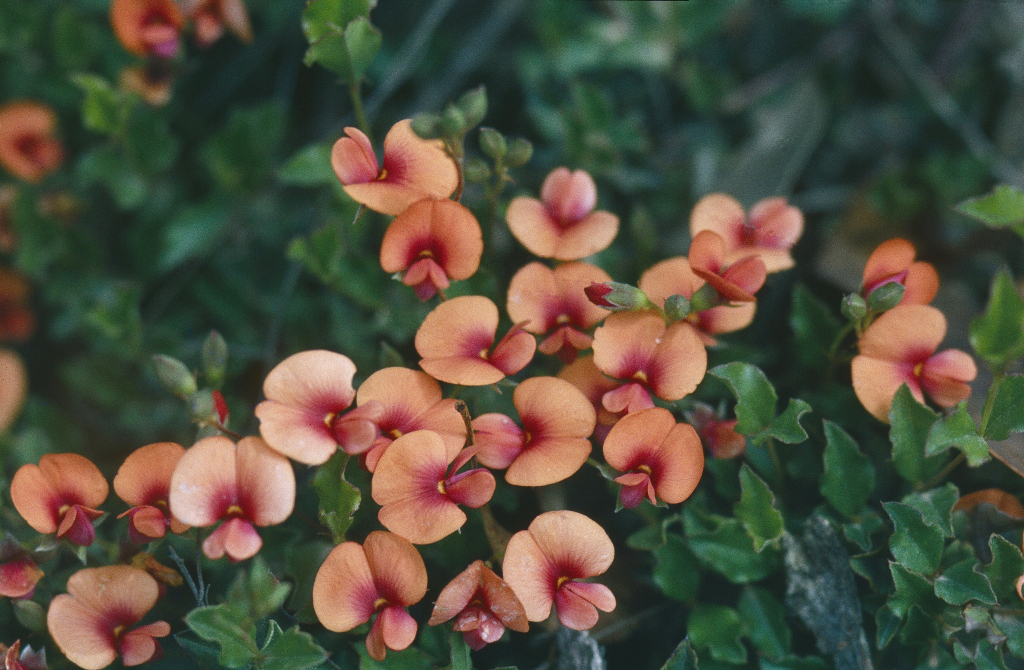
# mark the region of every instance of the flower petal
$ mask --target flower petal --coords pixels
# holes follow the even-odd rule
[[[262,526],[278,524],[287,519],[294,507],[296,488],[295,476],[291,465],[286,458],[270,448],[260,437],[243,437],[237,444],[236,459],[237,484],[241,506],[247,516],[255,525]]]
[[[363,545],[369,566],[379,593],[391,603],[396,605],[407,606],[414,604],[424,597],[427,586],[427,574],[423,560],[414,546],[406,540],[392,533],[381,531],[374,531],[368,535]]]
[[[502,567],[505,580],[513,590],[523,605],[528,621],[542,621],[548,618],[554,600],[555,584],[559,576],[551,563],[529,531],[523,530],[513,535],[507,545]]]
[[[125,459],[113,481],[113,486],[116,493],[123,501],[133,506],[151,505],[159,501],[167,502],[171,477],[175,467],[186,450],[182,445],[170,442],[161,442],[144,446],[134,451]]]
[[[345,542],[332,549],[315,576],[312,597],[314,610],[321,623],[331,631],[344,632],[368,621],[374,612],[374,604],[379,595],[362,546],[354,542]]]
[[[0,433],[4,432],[13,422],[20,410],[27,393],[27,374],[23,363],[18,355],[10,351],[0,349]]]
[[[238,503],[236,468],[236,446],[228,437],[212,436],[200,440],[182,455],[172,476],[169,500],[172,513],[179,521],[188,525],[202,527],[210,526],[220,520],[230,506]]]

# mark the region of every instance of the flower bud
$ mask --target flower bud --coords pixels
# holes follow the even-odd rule
[[[157,354],[152,357],[157,376],[162,386],[180,398],[187,398],[196,392],[197,386],[195,377],[184,363],[175,358],[161,354]]]
[[[422,139],[429,140],[439,138],[441,133],[440,124],[441,121],[439,116],[434,114],[419,114],[411,121],[411,127],[415,134]]]
[[[508,151],[505,157],[505,165],[511,168],[521,167],[530,161],[533,151],[532,143],[522,138],[514,138],[508,145]]]
[[[460,136],[465,133],[467,126],[466,117],[456,106],[448,106],[444,112],[441,118],[439,126],[442,136]]]
[[[867,305],[872,310],[878,312],[882,312],[890,309],[898,305],[902,299],[905,289],[904,285],[896,281],[892,281],[883,284],[874,289],[867,297]]]
[[[46,617],[46,612],[41,605],[32,600],[24,599],[12,599],[11,601],[14,611],[15,617],[21,625],[36,633],[44,632],[47,628]]]
[[[217,331],[212,330],[204,342],[202,348],[201,357],[204,373],[208,382],[217,387],[223,379],[226,367],[228,352],[227,344],[223,337]]]
[[[641,309],[652,306],[645,293],[638,288],[627,284],[615,282],[606,282],[602,283],[592,283],[584,289],[589,300],[594,304],[615,311]]]
[[[856,321],[861,319],[867,314],[867,304],[863,297],[856,293],[852,293],[844,296],[841,307],[841,312],[845,318],[851,321]]]
[[[489,177],[491,173],[490,169],[484,161],[476,157],[467,160],[464,167],[464,175],[466,180],[470,182],[483,182]]]
[[[208,422],[212,415],[215,409],[215,402],[211,390],[207,389],[194,392],[188,399],[190,412],[193,419],[202,422]]]
[[[507,152],[508,148],[505,137],[498,131],[492,128],[484,127],[479,130],[479,136],[480,146],[483,152],[492,159],[499,160],[503,158]]]
[[[482,85],[467,92],[461,96],[456,105],[464,117],[464,127],[467,129],[477,126],[486,117],[488,106],[488,101],[485,86]]]
[[[677,294],[668,297],[665,302],[664,309],[668,318],[674,321],[680,321],[686,319],[690,312],[691,305],[689,299],[682,295]]]

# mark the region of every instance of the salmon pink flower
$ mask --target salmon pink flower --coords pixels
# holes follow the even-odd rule
[[[23,363],[18,355],[8,350],[0,349],[0,433],[2,433],[13,423],[19,412],[27,394],[27,375]]]
[[[127,51],[145,57],[151,55],[164,59],[175,58],[180,48],[179,36],[184,24],[184,17],[177,3],[173,0],[113,0],[110,6],[110,18],[116,36]]]
[[[506,217],[510,231],[533,255],[560,260],[577,260],[601,251],[609,246],[617,233],[619,218],[607,211],[593,211],[597,200],[596,186],[591,176],[583,170],[571,172],[566,167],[558,167],[549,174],[542,185],[541,200],[525,197],[516,197],[508,206]]]
[[[1003,490],[996,488],[988,488],[961,496],[952,508],[954,512],[960,510],[969,513],[973,512],[979,505],[986,504],[991,506],[1006,516],[1019,521],[1024,520],[1024,506],[1017,497]]]
[[[132,629],[152,608],[158,599],[159,589],[156,580],[143,570],[125,564],[79,570],[67,582],[67,594],[59,594],[52,600],[47,615],[47,624],[52,639],[70,661],[87,670],[98,670],[111,664],[120,655],[125,666],[136,666],[161,657],[163,651],[155,638],[168,636],[172,628],[167,622],[160,621]]]
[[[689,299],[707,283],[694,273],[686,257],[676,257],[657,263],[642,274],[638,286],[656,306],[662,307],[670,296],[681,295]],[[703,343],[708,346],[716,344],[715,335],[737,331],[749,325],[753,320],[756,306],[756,302],[745,302],[734,305],[721,305],[698,311],[692,311],[685,320],[695,327]]]
[[[420,430],[403,435],[393,442],[380,459],[372,479],[372,498],[380,505],[379,520],[389,530],[415,544],[431,544],[460,529],[468,518],[458,505],[478,508],[490,501],[495,488],[495,478],[483,467],[459,473],[459,469],[473,456],[475,449],[468,449],[457,455],[450,454],[440,436],[430,430]]]
[[[69,541],[82,546],[91,546],[95,536],[93,521],[104,513],[96,509],[106,498],[110,488],[97,467],[88,459],[74,453],[42,455],[38,465],[28,464],[18,469],[11,483],[11,497],[15,507],[28,524],[40,533],[56,533],[58,538],[66,537]]]
[[[385,233],[381,248],[380,260],[383,271],[391,273],[403,272],[402,283],[413,288],[420,299],[425,301],[449,287],[451,280],[468,279],[478,268],[483,249],[482,233],[478,222],[468,208],[451,200],[423,199],[412,204],[394,219]]]
[[[355,397],[352,381],[356,371],[355,365],[345,355],[323,350],[314,350],[293,354],[277,365],[265,378],[263,390],[267,399],[256,406],[255,415],[260,419],[260,434],[274,450],[301,463],[317,466],[327,461],[340,446],[347,454],[359,454],[370,448],[378,436],[375,420],[380,417],[381,407],[375,403],[367,403],[353,412],[344,413]]]
[[[498,309],[490,299],[480,296],[461,296],[441,303],[426,316],[415,337],[415,348],[422,358],[420,365],[426,372],[439,381],[470,386],[491,385],[523,369],[532,359],[536,349],[536,342],[531,334],[522,329],[522,324],[517,324],[493,347],[499,320]]]
[[[675,401],[694,391],[706,372],[708,355],[694,327],[685,322],[677,322],[667,327],[661,316],[649,311],[613,313],[607,317],[603,325],[595,331],[593,347],[594,351],[594,363],[601,372],[616,379],[625,380],[626,384],[605,394],[602,403],[611,412],[632,411],[654,406],[649,393],[668,401]]]
[[[590,436],[595,428],[596,414],[589,400],[568,381],[552,377],[532,377],[519,384],[513,393],[513,401],[522,423],[522,429],[504,414],[483,414],[473,421],[478,461],[487,467],[498,469],[508,468],[505,481],[517,486],[542,486],[566,479],[581,467],[591,452]]]
[[[58,168],[63,160],[63,146],[55,136],[57,117],[51,108],[43,104],[28,100],[7,103],[0,108],[0,164],[14,176],[29,182],[38,182]]]
[[[383,662],[388,648],[397,652],[408,647],[415,639],[418,625],[405,608],[420,601],[426,593],[427,575],[424,563],[414,546],[406,540],[392,533],[376,530],[369,534],[363,544],[345,542],[335,547],[318,570],[313,587],[313,608],[321,623],[331,631],[346,632],[370,620],[376,612],[377,616],[366,639],[366,647],[371,658]]]
[[[217,559],[227,554],[232,561],[239,561],[255,556],[263,542],[254,527],[279,524],[289,517],[294,506],[296,486],[294,474],[288,459],[273,450],[259,437],[244,437],[235,445],[228,437],[215,436],[201,439],[180,458],[171,479],[170,506],[173,516],[186,525],[208,527],[224,519],[223,524],[203,541],[203,551],[208,558]]]
[[[114,490],[121,499],[134,507],[117,518],[129,516],[129,531],[132,541],[141,544],[164,537],[168,528],[175,534],[185,532],[189,527],[171,516],[168,502],[171,479],[176,465],[187,450],[179,444],[167,442],[149,444],[137,449],[125,459],[113,481]]]
[[[372,210],[385,214],[398,215],[414,203],[425,198],[446,199],[455,191],[459,180],[456,165],[444,149],[442,140],[423,140],[411,129],[411,120],[407,119],[395,124],[385,137],[383,167],[379,166],[368,137],[357,128],[347,127],[344,131],[347,137],[341,138],[333,145],[331,159],[332,166],[346,193],[357,202]]]
[[[677,423],[669,410],[655,407],[628,414],[612,427],[603,445],[604,458],[609,465],[624,474],[614,480],[622,485],[620,496],[623,507],[634,508],[646,497],[654,506],[659,499],[670,504],[680,503],[692,494],[700,480],[705,464],[700,441],[693,427],[684,423]]]
[[[933,265],[923,261],[915,261],[916,251],[913,245],[905,239],[895,238],[883,243],[876,248],[869,257],[864,269],[861,295],[866,298],[875,290],[881,286],[894,282],[905,286],[900,305],[909,304],[928,305],[936,295],[939,285],[939,277]]]
[[[244,42],[252,42],[253,36],[244,0],[181,0],[181,8],[186,17],[195,22],[195,39],[200,47],[209,47],[223,35],[225,27]]]
[[[704,445],[713,457],[725,459],[735,458],[746,452],[746,438],[735,431],[738,419],[726,420],[709,405],[696,401],[692,410],[684,413],[687,421],[693,426]]]
[[[612,412],[604,408],[602,401],[605,394],[622,386],[621,382],[612,379],[602,373],[594,364],[592,354],[579,358],[559,372],[558,378],[568,381],[585,395],[596,411],[596,425],[593,437],[595,441],[599,442],[603,441],[611,426],[615,424],[623,414],[622,412]]]
[[[16,640],[9,648],[0,642],[0,670],[47,670],[45,648],[35,653],[29,645],[19,654],[20,640]]]
[[[502,638],[506,627],[521,633],[527,632],[529,626],[524,607],[510,586],[499,577],[481,561],[477,560],[445,586],[437,597],[428,625],[435,626],[455,618],[454,630],[461,632],[468,646],[475,651]]]
[[[461,450],[466,441],[466,423],[455,406],[455,399],[443,399],[441,388],[437,381],[424,372],[397,367],[390,367],[375,372],[360,385],[356,398],[357,404],[361,407],[373,404],[381,408],[375,422],[380,434],[374,441],[372,448],[362,454],[363,465],[372,473],[383,454],[394,440],[409,432],[424,429],[438,434],[444,442],[450,462]]]
[[[513,277],[508,289],[507,312],[514,323],[524,322],[524,331],[546,336],[537,348],[544,354],[558,354],[566,364],[575,359],[578,351],[591,348],[592,337],[585,332],[601,321],[608,313],[588,299],[585,289],[592,283],[611,281],[610,276],[600,268],[583,262],[565,263],[552,270],[535,261],[523,267]]]
[[[503,561],[504,578],[522,602],[528,620],[536,622],[547,619],[554,604],[560,623],[571,629],[586,630],[594,626],[598,619],[597,609],[612,612],[617,604],[611,590],[602,584],[578,581],[602,574],[610,567],[614,557],[614,545],[600,525],[584,515],[570,511],[555,511],[541,514],[532,521],[527,530],[516,533],[509,541]]]
[[[973,359],[965,352],[955,349],[934,353],[946,333],[946,319],[940,311],[930,306],[908,304],[898,306],[884,313],[865,330],[858,343],[860,354],[852,360],[852,380],[854,391],[864,407],[877,418],[887,423],[891,403],[898,390],[905,382],[916,400],[923,403],[925,394],[941,407],[952,407],[969,396],[971,391],[968,383],[976,377],[977,369]]]
[[[705,230],[697,234],[692,240],[688,258],[692,271],[711,285],[723,299],[730,302],[751,302],[755,300],[754,294],[762,287],[766,278],[765,263],[757,256],[749,255],[731,263],[726,262],[724,239],[716,233]]]
[[[788,204],[785,198],[775,197],[765,199],[753,205],[747,218],[741,205],[733,197],[720,193],[713,193],[699,200],[690,214],[690,232],[693,237],[706,230],[716,233],[725,240],[724,262],[731,264],[747,256],[756,255],[764,262],[767,272],[771,273],[791,268],[795,264],[789,251],[802,234],[804,221],[802,211]]]

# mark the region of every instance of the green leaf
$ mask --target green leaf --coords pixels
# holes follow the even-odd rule
[[[1017,657],[1024,658],[1024,617],[1014,613],[993,612],[992,617],[994,622],[1007,637],[1006,643],[1007,649]]]
[[[251,562],[248,573],[239,573],[235,580],[229,588],[227,604],[254,621],[260,620],[276,612],[281,608],[291,591],[291,584],[281,582],[271,573],[267,564],[261,555],[257,555]]]
[[[205,203],[198,205],[185,206],[167,223],[162,232],[162,251],[158,263],[160,270],[168,270],[194,257],[209,255],[216,252],[215,242],[228,223],[230,212],[224,204]]]
[[[869,510],[854,522],[851,522],[843,525],[842,529],[844,536],[847,540],[856,544],[862,551],[867,552],[872,551],[874,544],[871,538],[877,533],[885,527],[885,523],[880,515],[872,510]]]
[[[732,608],[714,605],[699,605],[691,611],[687,624],[688,637],[696,649],[708,649],[712,658],[729,663],[745,663],[747,659],[746,647],[742,643],[740,638],[743,633],[743,626],[739,614]]]
[[[715,530],[708,532],[687,533],[690,548],[700,561],[708,568],[720,573],[732,582],[741,584],[759,581],[780,567],[780,552],[774,548],[769,546],[759,553],[755,551],[752,540],[740,522],[735,519],[723,519]]]
[[[356,644],[355,647],[360,657],[359,670],[434,670],[436,666],[432,657],[416,647],[411,647],[399,652],[388,650],[386,658],[382,663],[370,658],[364,644]]]
[[[799,657],[794,655],[790,655],[785,657],[777,659],[768,659],[764,658],[760,659],[759,670],[828,670],[834,666],[819,657],[812,656],[804,657]]]
[[[676,648],[660,670],[699,670],[696,654],[688,637],[679,643]]]
[[[304,60],[307,67],[317,63],[338,75],[346,83],[357,83],[362,80],[369,65],[382,44],[382,36],[379,30],[370,23],[368,15],[372,5],[364,0],[312,0],[303,12],[302,21],[303,29],[310,44]]]
[[[183,649],[191,655],[198,663],[200,667],[215,670],[221,667],[218,662],[219,650],[219,646],[208,641],[198,638],[195,634],[190,631],[183,631],[174,635],[175,642]]]
[[[657,562],[651,577],[667,597],[687,603],[697,596],[701,579],[701,573],[697,559],[688,547],[684,538],[674,533],[665,535],[665,543],[653,551]]]
[[[926,522],[920,511],[908,505],[897,502],[882,503],[894,525],[894,532],[890,540],[890,547],[896,561],[912,571],[929,576],[937,570],[941,560],[944,543],[944,535],[942,529]]]
[[[737,399],[735,411],[738,422],[734,430],[743,435],[754,435],[768,428],[774,418],[778,397],[773,387],[763,372],[753,365],[740,362],[735,362],[718,366],[708,371],[708,373],[726,382]]]
[[[463,634],[457,631],[452,631],[449,636],[451,652],[451,664],[444,670],[473,670],[473,666],[471,656],[471,650],[465,641]]]
[[[326,650],[319,646],[310,634],[301,631],[297,625],[276,636],[268,648],[263,651],[265,655],[262,666],[262,670],[304,670],[318,666],[325,662],[329,655]]]
[[[935,581],[935,594],[947,602],[954,605],[963,605],[970,601],[974,600],[990,605],[996,605],[997,601],[991,585],[987,577],[975,569],[979,566],[977,559],[969,559],[955,564],[946,569]]]
[[[891,424],[890,439],[893,446],[893,464],[900,476],[910,483],[917,484],[926,480],[938,472],[945,462],[945,458],[941,456],[925,457],[925,446],[929,431],[938,418],[937,414],[914,399],[907,384],[903,384],[895,395],[889,414]]]
[[[323,0],[310,0],[302,13],[301,22],[304,33],[310,42],[317,40],[329,34],[335,34],[342,28],[358,17],[369,17],[369,13],[375,4],[377,0]]]
[[[372,25],[366,17],[359,17],[347,24],[344,33],[344,37],[350,64],[350,81],[361,81],[382,44],[382,35],[379,29]]]
[[[332,167],[331,160],[332,142],[310,144],[296,152],[278,172],[278,178],[282,183],[299,186],[318,186],[339,183]]]
[[[967,400],[958,404],[955,412],[939,419],[931,428],[926,439],[925,454],[931,456],[945,452],[952,447],[956,447],[966,455],[968,463],[971,467],[977,467],[991,459],[987,442],[978,433],[978,428],[973,419],[967,412]]]
[[[925,577],[908,569],[898,563],[890,562],[889,565],[893,580],[895,591],[888,599],[887,606],[900,620],[905,619],[913,606],[920,606],[924,612],[935,612],[941,605],[935,595],[932,583]]]
[[[876,648],[883,649],[890,643],[897,633],[902,620],[893,610],[888,607],[880,607],[876,609],[875,617],[876,623]]]
[[[285,116],[281,107],[273,102],[246,108],[234,108],[221,128],[202,147],[201,158],[216,182],[224,190],[250,194],[265,188],[267,181],[273,177],[278,160],[277,153],[285,132]]]
[[[317,493],[320,501],[319,512],[320,521],[330,529],[334,543],[338,544],[344,541],[346,532],[352,523],[354,513],[358,510],[361,503],[361,491],[345,479],[344,470],[349,456],[340,450],[320,467],[313,479],[313,488]]]
[[[954,645],[954,654],[958,662],[963,666],[972,665],[978,670],[1007,670],[999,648],[995,646],[986,638],[982,638],[975,643],[971,650],[962,642],[957,640]]]
[[[832,309],[816,297],[802,284],[797,284],[794,288],[789,323],[795,337],[794,354],[805,368],[816,369],[823,369],[828,362],[829,347],[839,332],[841,325],[834,315]]]
[[[788,444],[796,444],[805,441],[808,436],[799,421],[800,417],[812,410],[811,406],[805,401],[798,399],[790,399],[788,406],[784,411],[774,418],[768,428],[750,439],[754,442],[762,442],[772,438]]]
[[[769,659],[779,659],[790,653],[791,633],[785,619],[785,611],[781,603],[768,591],[757,587],[745,586],[738,602],[737,609],[744,626],[746,634],[761,653]]]
[[[109,145],[102,145],[91,150],[80,159],[76,167],[78,176],[85,185],[102,184],[109,190],[119,209],[127,211],[136,209],[144,203],[149,192],[149,187],[145,179],[139,173],[125,158],[121,152]]]
[[[777,506],[777,499],[768,486],[748,465],[744,464],[740,470],[741,498],[734,506],[734,513],[754,541],[755,551],[760,552],[769,543],[776,547],[784,528],[783,517]]]
[[[97,75],[83,73],[70,76],[71,80],[86,93],[82,105],[82,113],[83,125],[92,131],[104,134],[112,134],[118,132],[126,121],[128,116],[139,101],[137,98],[123,94],[107,80]]]
[[[988,579],[995,594],[1001,601],[1017,601],[1016,582],[1024,573],[1024,557],[1020,547],[997,534],[990,535],[988,546],[992,553],[992,561],[981,569]]]
[[[629,536],[626,541],[627,546],[639,550],[654,551],[664,546],[667,541],[667,537],[664,523],[659,523],[653,525],[647,526]]]
[[[996,186],[990,194],[968,199],[960,203],[954,208],[958,211],[992,228],[1002,228],[1011,227],[1019,233],[1024,222],[1024,192],[1012,186],[1002,184]]]
[[[255,631],[249,619],[224,603],[219,605],[194,609],[185,618],[186,624],[200,637],[217,643],[221,649],[218,659],[222,665],[231,668],[247,667],[257,657],[259,650],[254,639]]]
[[[1024,375],[1006,375],[998,385],[993,387],[996,394],[988,420],[984,426],[984,438],[999,441],[1008,439],[1010,432],[1024,432],[1024,414],[1021,410],[1024,405]]]
[[[838,425],[828,420],[823,420],[826,444],[823,454],[824,468],[820,486],[821,493],[839,512],[850,518],[857,516],[863,508],[874,487],[875,475],[872,463],[859,449],[855,441]]]
[[[957,487],[953,483],[948,483],[943,486],[923,492],[917,492],[909,494],[903,498],[902,502],[915,508],[921,513],[925,522],[940,529],[945,537],[953,537],[951,520],[952,508],[960,497]]]
[[[988,303],[984,312],[971,322],[969,332],[971,344],[977,354],[989,363],[994,369],[1001,370],[1009,363],[1024,355],[1024,301],[1008,272],[1004,268],[993,280]]]

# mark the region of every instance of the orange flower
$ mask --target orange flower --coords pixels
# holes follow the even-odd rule
[[[730,263],[726,261],[726,248],[724,239],[716,233],[705,230],[697,234],[692,240],[689,252],[689,263],[693,272],[712,286],[724,300],[732,302],[751,302],[755,300],[754,294],[763,286],[766,278],[766,266],[758,256],[750,255]]]
[[[368,137],[357,128],[347,127],[344,132],[347,136],[339,139],[333,146],[331,158],[332,166],[346,193],[356,201],[370,209],[384,214],[397,215],[414,203],[425,198],[446,199],[454,192],[458,184],[458,173],[455,164],[445,151],[441,140],[423,140],[411,129],[411,120],[407,119],[395,124],[385,137],[383,167],[379,167]]]
[[[895,238],[881,244],[872,252],[864,268],[861,294],[866,298],[878,287],[893,282],[902,284],[905,290],[899,305],[908,304],[928,305],[938,292],[939,280],[936,270],[929,262],[915,261],[916,251],[912,244],[905,239]]]
[[[19,412],[27,394],[27,375],[23,364],[19,356],[11,351],[0,349],[0,433],[2,433],[13,423]]]
[[[154,638],[167,636],[171,629],[168,623],[160,621],[131,630],[152,608],[158,599],[159,590],[156,580],[143,570],[124,565],[82,569],[69,578],[66,593],[58,595],[52,600],[47,615],[47,624],[52,639],[70,661],[87,670],[98,670],[112,664],[120,653],[125,666],[141,665],[163,654],[160,645]]]
[[[57,124],[57,116],[51,108],[43,104],[31,101],[15,101],[0,107],[0,164],[13,175],[28,182],[38,182],[58,168],[63,160],[63,146],[54,135]]]
[[[470,386],[491,385],[523,369],[532,359],[536,349],[536,343],[532,335],[522,329],[522,324],[517,324],[493,347],[499,320],[498,309],[490,299],[480,296],[462,296],[441,303],[426,316],[415,337],[415,348],[422,358],[420,365],[426,372],[439,381]]]
[[[125,459],[113,481],[114,490],[121,499],[134,507],[118,517],[129,516],[129,531],[132,541],[141,544],[163,537],[169,527],[174,534],[185,532],[189,527],[171,516],[168,504],[170,484],[175,467],[185,452],[184,447],[175,443],[163,442],[148,445],[137,449]]]
[[[591,176],[581,169],[571,173],[566,167],[558,167],[549,174],[542,185],[541,200],[525,197],[517,197],[510,202],[506,214],[510,231],[530,252],[540,257],[561,260],[577,260],[601,251],[610,245],[618,230],[618,217],[606,211],[593,211],[597,198],[596,186]]]
[[[495,484],[494,476],[486,469],[478,468],[460,473],[456,472],[473,456],[474,449],[464,450],[461,455],[451,455],[441,437],[430,430],[420,430],[403,435],[393,442],[380,459],[372,479],[372,498],[380,505],[379,520],[389,530],[415,544],[429,544],[440,540],[459,529],[468,519],[458,504],[476,509],[487,503],[493,495]]]
[[[725,459],[734,458],[746,452],[746,438],[735,431],[738,419],[726,420],[709,405],[699,402],[695,402],[692,410],[685,413],[686,419],[695,429],[704,445],[713,457]]]
[[[687,322],[677,322],[668,327],[661,316],[649,311],[615,312],[607,317],[603,325],[595,331],[593,347],[594,351],[594,363],[601,372],[616,379],[627,380],[626,384],[605,394],[602,402],[605,408],[612,412],[633,411],[654,406],[649,393],[668,401],[675,401],[694,391],[706,372],[707,364],[707,353],[695,329]]]
[[[952,407],[969,396],[971,391],[969,384],[977,375],[977,368],[969,354],[954,348],[934,354],[946,333],[946,319],[940,311],[930,306],[909,304],[898,306],[884,313],[864,331],[858,343],[860,354],[852,360],[852,380],[854,391],[864,407],[877,418],[887,423],[891,402],[902,384],[907,383],[913,396],[920,402],[924,403],[924,391],[937,404],[943,407]]]
[[[91,545],[95,537],[95,530],[91,522],[104,513],[96,509],[108,496],[109,486],[97,467],[89,459],[76,454],[66,453],[42,455],[38,465],[26,464],[17,471],[11,483],[11,497],[15,507],[28,524],[40,533],[56,533],[58,538],[65,537],[73,543],[83,546]]]
[[[112,26],[117,37],[126,50],[142,57],[150,55],[165,59],[173,58],[178,52],[180,47],[179,34],[184,24],[184,18],[178,4],[173,0],[113,0],[110,6],[110,15]]]
[[[611,277],[600,268],[583,262],[565,263],[552,270],[536,261],[523,267],[513,277],[508,289],[507,312],[515,323],[524,322],[523,328],[529,332],[547,336],[537,348],[544,354],[558,354],[566,364],[575,359],[578,351],[590,348],[593,338],[585,332],[598,323],[607,315],[607,311],[590,302],[583,290],[592,283],[611,281]]]
[[[355,401],[361,407],[373,404],[381,409],[375,422],[380,434],[374,441],[372,447],[361,455],[365,468],[373,473],[381,457],[392,442],[406,433],[423,429],[429,430],[439,435],[446,445],[447,453],[453,460],[466,442],[466,425],[455,406],[455,399],[443,399],[441,388],[437,381],[424,372],[397,367],[390,367],[378,371],[369,376],[359,388]]]
[[[425,301],[449,287],[450,279],[459,280],[470,278],[478,268],[483,249],[482,233],[476,218],[465,206],[450,200],[423,199],[411,205],[396,217],[386,231],[381,247],[380,260],[383,271],[391,273],[404,272],[402,283],[413,288],[420,299]]]
[[[0,642],[0,669],[5,670],[47,670],[45,648],[35,653],[29,645],[19,654],[20,640],[16,640],[9,648]]]
[[[541,514],[530,524],[528,530],[518,532],[509,540],[503,563],[504,577],[524,606],[528,620],[537,622],[548,618],[553,603],[560,622],[568,628],[586,630],[594,626],[598,619],[597,609],[607,612],[614,610],[616,603],[613,593],[603,584],[577,581],[604,573],[613,562],[615,546],[600,525],[582,514],[570,511],[555,511]]]
[[[185,16],[195,22],[195,38],[200,47],[208,47],[219,39],[227,28],[244,42],[252,42],[253,36],[246,7],[243,0],[180,0],[181,9]]]
[[[684,423],[677,423],[669,410],[655,407],[627,414],[612,427],[603,445],[604,458],[609,465],[624,474],[614,480],[622,485],[620,496],[624,508],[635,508],[645,497],[655,506],[658,498],[669,504],[680,503],[692,494],[700,480],[705,465],[700,441],[693,427]]]
[[[0,268],[0,340],[23,342],[32,334],[35,324],[35,320],[28,304],[30,285],[27,279],[17,272],[4,268]]]
[[[461,632],[468,646],[474,650],[478,650],[502,637],[506,626],[518,632],[524,633],[528,631],[528,621],[522,604],[511,587],[477,559],[466,569],[445,586],[438,596],[428,625],[435,626],[455,618],[454,630]]]
[[[644,272],[640,279],[638,286],[654,304],[664,308],[665,301],[672,295],[681,295],[689,299],[701,288],[706,285],[705,281],[694,273],[687,257],[676,257],[658,263]],[[737,331],[749,325],[753,320],[756,307],[756,302],[745,302],[735,305],[722,305],[690,313],[686,321],[695,327],[703,343],[708,346],[716,344],[715,335]]]
[[[232,561],[239,561],[255,556],[263,542],[254,527],[280,524],[290,515],[294,506],[296,485],[290,462],[257,437],[244,437],[236,445],[223,435],[201,439],[181,457],[171,479],[170,504],[172,514],[182,523],[199,527],[209,527],[224,519],[224,523],[203,541],[203,551],[208,558],[217,559],[227,554]]]
[[[776,197],[761,200],[752,207],[748,219],[741,205],[733,197],[720,193],[713,193],[704,197],[695,205],[690,218],[690,232],[693,237],[706,230],[716,233],[725,240],[725,262],[731,264],[747,256],[755,255],[763,261],[769,273],[791,268],[795,264],[789,251],[802,234],[804,221],[801,210],[787,204],[786,198]]]
[[[258,404],[254,414],[260,419],[260,434],[274,450],[299,462],[309,465],[318,465],[327,461],[340,445],[345,452],[351,454],[362,453],[371,447],[379,433],[374,422],[380,417],[381,407],[373,402],[346,414],[342,413],[352,404],[355,394],[352,383],[356,369],[349,357],[322,349],[295,353],[277,365],[266,377],[263,388],[267,400]]]
[[[586,461],[592,448],[588,438],[593,432],[596,422],[596,415],[590,401],[575,387],[567,381],[552,377],[532,377],[518,385],[513,394],[513,401],[522,423],[522,429],[505,415],[493,413],[479,416],[473,422],[476,438],[477,458],[484,466],[496,469],[508,468],[505,478],[508,483],[518,486],[542,486],[566,479],[577,471]]]
[[[362,546],[354,542],[345,542],[335,547],[318,570],[313,587],[313,608],[321,623],[331,631],[345,632],[369,621],[374,614],[378,614],[366,639],[367,650],[372,659],[383,662],[388,648],[398,652],[408,647],[416,639],[417,623],[404,608],[420,601],[426,593],[427,575],[424,563],[414,546],[406,540],[389,532],[375,531],[368,535]]]

